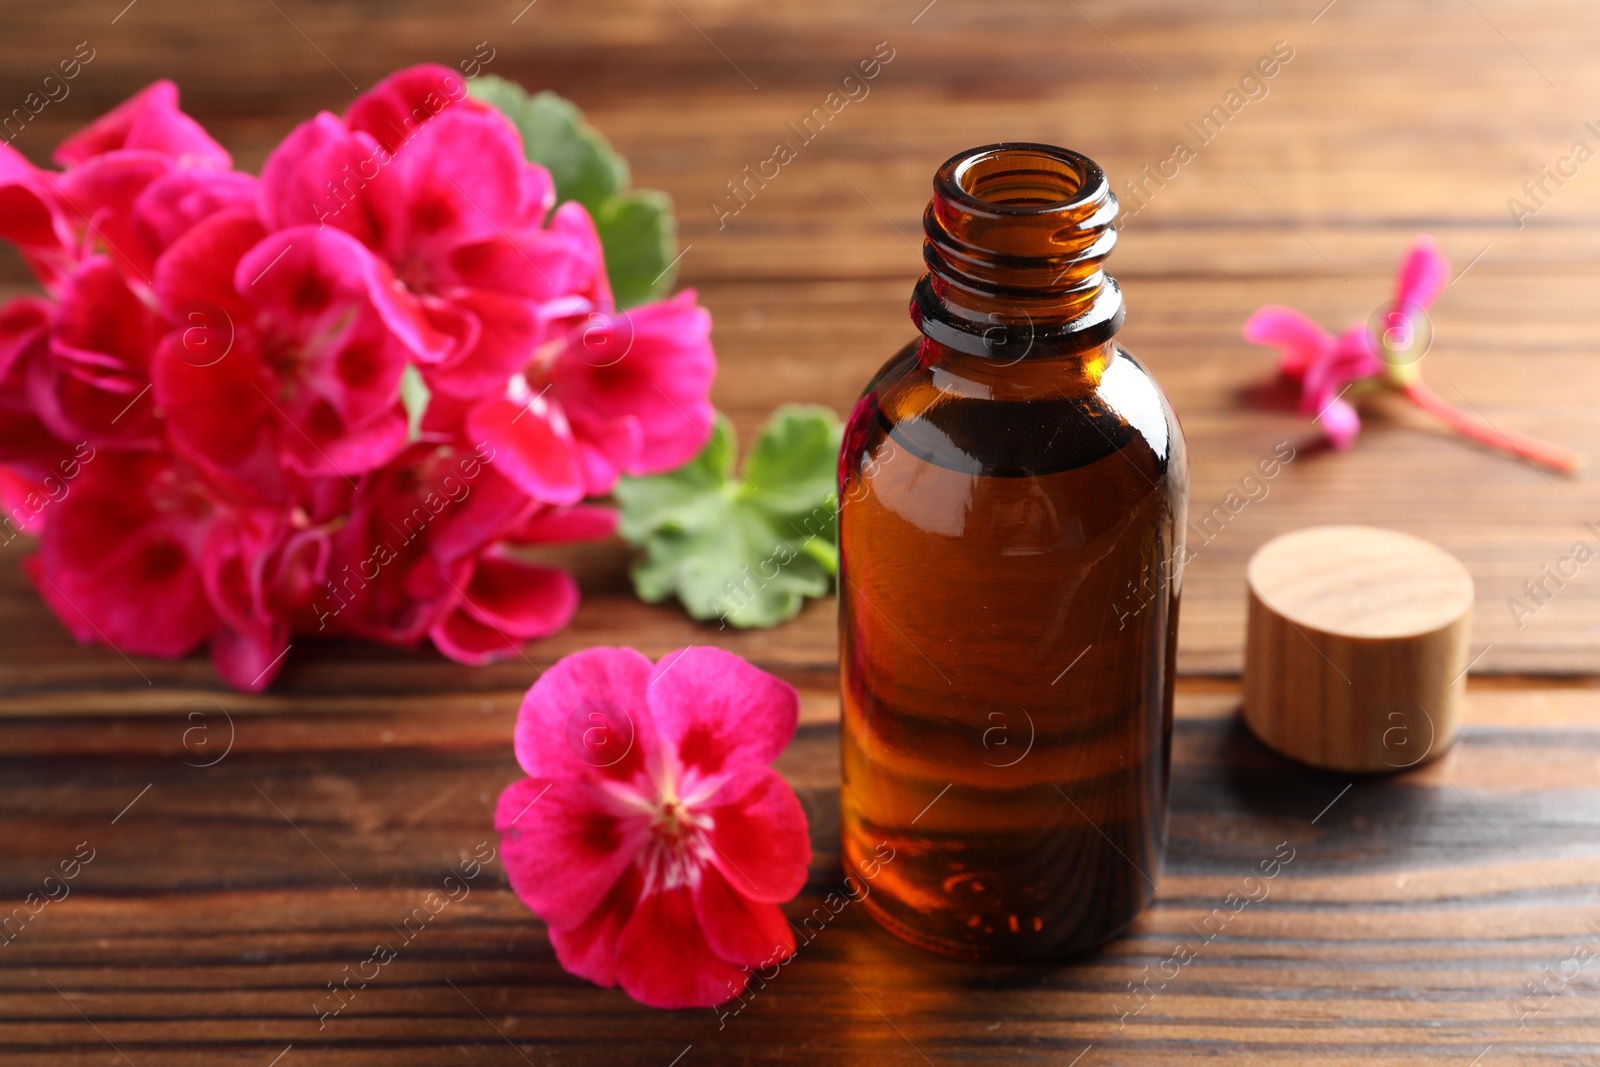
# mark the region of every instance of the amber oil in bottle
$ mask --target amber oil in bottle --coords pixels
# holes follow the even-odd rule
[[[884,364],[849,417],[840,467],[843,848],[847,871],[870,884],[864,906],[889,930],[918,945],[968,958],[1006,960],[1059,956],[1102,942],[1126,927],[1152,898],[1164,848],[1175,639],[1183,556],[1186,454],[1177,421],[1156,382],[1113,338],[1124,317],[1121,291],[1101,267],[1116,241],[1116,200],[1100,167],[1077,153],[1045,145],[1008,142],[962,152],[939,169],[924,220],[926,273],[915,288],[910,314],[922,335]]]

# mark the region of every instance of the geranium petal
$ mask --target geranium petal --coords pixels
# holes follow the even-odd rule
[[[520,643],[558,631],[569,622],[578,605],[577,581],[564,571],[519,562],[494,555],[480,557],[461,604],[431,629],[429,634],[442,652],[459,662],[480,665],[518,654]]]
[[[69,267],[74,257],[72,229],[68,222],[66,209],[50,186],[47,174],[33,165],[8,143],[0,143],[0,238],[18,246],[43,285],[52,286]]]
[[[462,337],[450,359],[427,369],[427,378],[431,386],[458,396],[475,399],[499,387],[524,366],[542,338],[542,323],[535,309],[525,300],[491,292],[462,290],[451,294],[446,309],[430,309],[436,317],[452,314],[467,320],[462,326],[452,324],[443,331]]]
[[[52,331],[52,349],[58,354],[122,368],[122,376],[137,389],[143,386],[143,374],[152,354],[154,342],[159,335],[159,323],[146,304],[130,289],[126,280],[109,257],[97,255],[84,263],[68,282],[58,303]]]
[[[478,454],[463,451],[445,455],[437,467],[427,472],[429,476],[422,484],[433,487],[451,502],[450,506],[428,530],[427,537],[430,552],[443,561],[450,562],[479,553],[488,546],[503,539],[527,515],[539,506],[507,479],[482,463]]]
[[[1333,346],[1335,338],[1299,311],[1281,305],[1268,305],[1260,308],[1247,319],[1242,330],[1243,338],[1252,343],[1280,348],[1279,370],[1291,378],[1301,378],[1308,367]]]
[[[240,336],[218,359],[209,342],[199,346],[186,343],[187,331],[178,330],[163,340],[152,367],[153,399],[165,414],[167,433],[187,457],[243,495],[262,500],[281,500],[287,487],[277,451],[277,414],[267,398],[271,385],[248,334]]]
[[[42,526],[44,502],[63,491],[62,473],[77,470],[72,449],[45,426],[31,400],[28,381],[36,366],[48,366],[48,330],[52,307],[46,300],[24,295],[0,305],[0,464],[11,465],[0,468],[0,501],[4,501],[0,530],[8,541],[16,529],[37,533]],[[76,454],[91,447],[84,441]]]
[[[1372,331],[1364,325],[1354,325],[1341,334],[1328,362],[1332,379],[1340,384],[1373,376],[1382,373],[1385,365],[1382,357],[1378,354]]]
[[[120,151],[97,156],[61,175],[56,182],[70,222],[83,233],[82,245],[85,251],[105,250],[132,277],[147,284],[158,249],[149,244],[135,223],[134,204],[158,180],[173,169],[172,160],[152,152]]]
[[[547,240],[559,241],[565,252],[566,277],[573,292],[585,299],[592,308],[608,313],[614,310],[615,303],[604,259],[603,249],[592,217],[579,201],[569,200],[550,210],[546,207],[530,216],[538,219],[548,214]],[[525,197],[531,202],[536,200],[541,189],[549,190],[543,194],[545,204],[553,203],[555,191],[547,172],[541,167],[529,163],[524,169]]]
[[[794,687],[725,650],[711,647],[697,646],[667,653],[654,667],[647,693],[652,715],[662,739],[674,749],[684,772],[712,777],[770,763],[790,741],[798,720],[798,696]]]
[[[256,631],[275,622],[270,605],[265,603],[260,574],[267,558],[273,555],[284,539],[284,529],[257,529],[238,521],[212,523],[202,549],[200,563],[209,599],[223,624],[241,631]],[[273,653],[283,650],[284,643],[279,641]]]
[[[400,399],[400,379],[412,352],[391,328],[382,306],[406,298],[386,285],[387,271],[360,243],[340,231],[302,227],[271,234],[243,257],[235,270],[234,286],[262,310],[271,339],[266,343],[293,347],[298,357],[291,374],[276,375],[275,403],[288,426],[279,439],[286,459],[293,468],[307,475],[348,477],[384,464],[405,450],[408,424]]]
[[[0,305],[0,378],[8,377],[24,357],[32,353],[46,336],[50,323],[53,304],[34,296],[18,296]]]
[[[157,505],[150,493],[171,471],[166,462],[150,454],[106,453],[83,465],[83,473],[69,493],[51,506],[35,568],[30,571],[40,594],[80,641],[105,643],[125,653],[175,658],[189,652],[213,632],[215,623],[195,557],[200,531]]]
[[[507,535],[507,540],[519,544],[564,543],[603,540],[612,536],[616,531],[618,516],[614,508],[598,505],[580,504],[567,507],[544,507],[537,511]]]
[[[657,1008],[709,1007],[721,1003],[740,993],[747,985],[747,973],[721,958],[711,947],[697,917],[693,893],[686,885],[649,895],[641,900],[618,941],[616,976],[623,989],[636,1001]]]
[[[288,427],[280,433],[280,447],[289,466],[301,474],[316,477],[337,477],[348,480],[360,473],[379,468],[403,452],[407,444],[407,424],[404,412],[397,407],[355,427],[340,427],[330,406],[318,404],[306,424]]]
[[[1307,415],[1317,415],[1350,384],[1382,373],[1385,365],[1375,351],[1371,332],[1363,325],[1356,325],[1345,331],[1332,348],[1307,367],[1303,380],[1300,410]]]
[[[1395,298],[1396,303],[1424,308],[1431,304],[1445,284],[1449,275],[1449,263],[1438,250],[1436,243],[1430,234],[1420,235],[1408,251],[1398,273]]]
[[[325,111],[294,128],[268,156],[262,168],[257,204],[262,220],[271,230],[312,224],[336,228],[375,248],[380,240],[366,206],[366,184],[380,176],[383,148],[368,134],[348,129],[341,119]]]
[[[520,209],[523,218],[543,219],[549,216],[556,205],[556,192],[554,182],[548,170],[540,165],[530,163],[521,170],[520,181],[522,194]]]
[[[580,460],[584,475],[586,495],[598,497],[610,494],[623,472],[640,472],[648,465],[640,462],[644,454],[643,431],[639,418],[630,416],[603,423],[579,423],[576,427]]]
[[[239,260],[233,279],[235,290],[248,294],[252,304],[269,311],[304,336],[312,335],[348,316],[351,302],[368,303],[378,285],[381,265],[367,248],[342,231],[301,226],[270,233]]]
[[[502,792],[496,807],[495,826],[503,841],[501,858],[512,886],[520,899],[552,928],[571,929],[580,925],[592,914],[626,868],[634,862],[649,835],[648,817],[643,814],[619,815],[596,787],[578,781],[531,778],[515,782]]]
[[[130,378],[119,381],[114,373],[90,375],[87,362],[48,356],[27,362],[27,397],[34,413],[61,441],[77,441],[99,446],[146,450],[158,446],[158,423],[148,397],[140,397],[143,387]]]
[[[0,539],[9,544],[19,532],[38,536],[43,531],[44,517],[50,498],[46,485],[35,477],[3,462],[24,449],[13,446],[12,438],[13,430],[4,414],[0,412]]]
[[[629,781],[643,773],[656,743],[646,693],[651,673],[651,661],[631,648],[595,647],[569,655],[547,670],[526,694],[515,726],[514,743],[518,762],[530,776],[598,778]]]
[[[456,71],[438,64],[419,64],[393,73],[353,100],[346,112],[345,119],[350,128],[368,133],[391,154],[397,153],[409,143],[421,126],[445,109],[460,106],[468,110],[483,110],[485,106],[468,95],[466,82]]]
[[[1319,422],[1326,437],[1335,448],[1345,450],[1350,448],[1360,429],[1360,419],[1354,407],[1342,398],[1335,398],[1327,403],[1322,410]]]
[[[559,569],[525,563],[497,554],[485,554],[479,560],[463,602],[464,609],[474,618],[518,638],[527,639],[545,636],[565,627],[579,603],[577,584],[571,575]]]
[[[619,937],[632,915],[642,888],[642,875],[635,864],[625,869],[607,895],[583,923],[569,930],[549,928],[547,934],[559,962],[566,971],[605,988],[616,985],[616,951]]]
[[[452,607],[459,595],[445,579],[467,581],[471,561],[462,561],[458,575],[447,573],[427,551],[427,538],[433,527],[432,511],[423,504],[426,472],[417,465],[397,461],[363,479],[364,488],[351,503],[337,498],[331,509],[334,514],[347,513],[328,538],[326,574],[339,580],[318,590],[312,608],[318,628],[331,626],[399,646],[414,645]],[[416,589],[418,572],[428,572],[432,589]],[[373,581],[361,581],[361,572],[371,573],[377,568]],[[344,479],[328,479],[323,481],[344,488]],[[446,505],[442,498],[435,501],[441,512]]]
[[[516,229],[504,228],[493,236],[453,248],[441,280],[453,285],[508,293],[539,301],[549,301],[580,293],[605,308],[596,298],[605,290],[598,282],[605,274],[602,248],[585,210],[578,201],[567,201],[553,212],[548,226],[542,229],[532,222]]]
[[[755,901],[735,889],[716,867],[704,868],[694,891],[696,914],[708,942],[714,952],[725,961],[746,968],[761,968],[791,956],[795,949],[794,932],[776,904]]]
[[[53,551],[56,530],[66,531],[62,541],[82,541],[85,531],[78,508],[57,507],[49,517],[39,553],[54,604],[65,603],[92,625],[93,641],[165,658],[175,658],[191,650],[211,631],[212,617],[206,606],[200,575],[182,540],[156,525],[123,535],[106,561],[73,566],[69,553]],[[163,603],[164,611],[144,622],[150,603]],[[107,532],[100,518],[102,535]]]
[[[278,620],[275,624],[242,630],[225,625],[219,625],[210,642],[210,653],[213,666],[221,680],[235,689],[244,692],[260,692],[266,689],[282,669],[287,659],[284,654],[289,646],[289,628],[286,620]]]
[[[713,820],[707,835],[714,846],[712,860],[739,893],[758,901],[777,903],[792,899],[805,884],[812,853],[806,816],[793,790],[777,772],[766,766],[742,771],[723,785],[702,810]]]
[[[488,239],[539,221],[518,218],[521,197],[520,172],[525,164],[515,127],[499,112],[462,109],[446,104],[446,109],[429,117],[384,167],[383,195],[369,198],[372,212],[383,220],[384,252],[393,259],[419,255],[437,270],[448,263],[450,249]]]
[[[266,232],[252,211],[230,210],[211,216],[185,233],[158,259],[153,280],[157,299],[170,321],[199,329],[218,339],[230,338],[233,332],[249,324],[252,313],[234,285],[235,272],[244,256],[266,237]]]
[[[380,347],[406,350],[396,358],[409,354],[436,363],[453,350],[454,339],[437,331],[417,299],[399,283],[384,262],[346,232],[303,225],[271,233],[243,256],[234,271],[234,288],[257,306],[274,314],[278,323],[300,341],[323,337],[342,328],[354,310],[371,309],[397,345]]]
[[[169,171],[149,184],[139,195],[132,207],[132,225],[147,247],[159,253],[204,219],[224,210],[253,212],[257,181],[252,175],[230,170],[186,168]]]
[[[438,650],[453,661],[471,666],[481,666],[509,658],[520,651],[520,646],[516,640],[506,633],[480,621],[459,606],[447,613],[428,629],[428,636]]]
[[[553,372],[555,394],[586,438],[591,438],[623,473],[657,474],[681,465],[704,448],[714,416],[708,397],[715,370],[715,357],[709,340],[710,314],[696,304],[693,291],[684,291],[671,299],[639,307],[618,315],[593,315],[570,329],[565,353]]]
[[[200,124],[179,109],[179,92],[173,81],[163,79],[146,87],[83,129],[63,140],[52,155],[63,167],[80,165],[97,156],[117,150],[143,150],[167,155],[183,165],[228,168],[233,164],[230,155],[206,133]]]
[[[41,501],[49,498],[50,491],[59,493],[61,483],[55,475],[55,467],[72,453],[27,407],[25,391],[20,404],[13,406],[0,401],[0,464],[9,465],[3,469],[10,483],[0,491],[8,518],[0,518],[0,531],[4,531],[7,524],[24,532],[37,533],[43,522]],[[12,388],[14,383],[0,381],[0,389]],[[31,507],[24,503],[33,500]]]
[[[59,242],[65,237],[59,227],[46,173],[35,166],[8,143],[0,142],[0,194],[0,202],[7,210],[0,214],[0,238],[25,247],[42,248]]]
[[[135,447],[154,444],[155,420],[152,404],[138,399],[148,384],[148,365],[161,331],[158,318],[134,292],[108,256],[94,256],[71,276],[55,309],[51,332],[51,358],[30,366],[29,391],[36,413],[62,439]]]
[[[483,400],[468,412],[466,423],[470,440],[488,444],[493,450],[492,465],[533,499],[552,504],[573,504],[584,498],[585,484],[577,447],[563,413],[537,394],[521,402],[504,395]]]

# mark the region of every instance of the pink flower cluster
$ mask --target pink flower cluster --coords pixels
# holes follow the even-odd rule
[[[483,663],[568,623],[578,594],[569,574],[519,559],[514,546],[608,536],[614,513],[583,500],[608,493],[620,475],[670,471],[698,452],[712,424],[710,318],[689,293],[620,314],[614,307],[596,229],[579,203],[557,206],[549,172],[526,161],[517,129],[444,67],[401,70],[355,100],[342,118],[325,112],[294,129],[268,157],[260,178],[234,170],[229,154],[179,109],[174,84],[157,82],[58,146],[59,171],[39,169],[0,144],[0,236],[19,248],[49,297],[21,296],[0,307],[0,493],[7,540],[23,529],[41,538],[26,566],[41,595],[80,642],[105,642],[124,653],[177,658],[207,641],[220,676],[242,690],[267,686],[295,633],[346,635],[409,646],[426,638],[458,662]]]

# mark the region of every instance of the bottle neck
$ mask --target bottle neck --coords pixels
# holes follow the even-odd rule
[[[992,361],[998,369],[1028,360],[1087,357],[1094,362],[1123,322],[1124,308],[1119,285],[1101,269],[1116,242],[1117,201],[1099,165],[1077,153],[1039,143],[1002,143],[962,152],[945,163],[934,177],[934,195],[924,214],[924,258],[928,270],[914,289],[911,319],[925,336],[946,349]]]

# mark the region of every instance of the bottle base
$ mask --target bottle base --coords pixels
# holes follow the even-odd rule
[[[1106,944],[1123,934],[1154,901],[1146,900],[1117,926],[1067,937],[1060,942],[1043,943],[1028,947],[1000,944],[985,948],[972,943],[944,941],[907,927],[869,896],[860,901],[864,908],[877,924],[898,938],[914,946],[946,957],[974,963],[1031,963],[1064,962]]]

